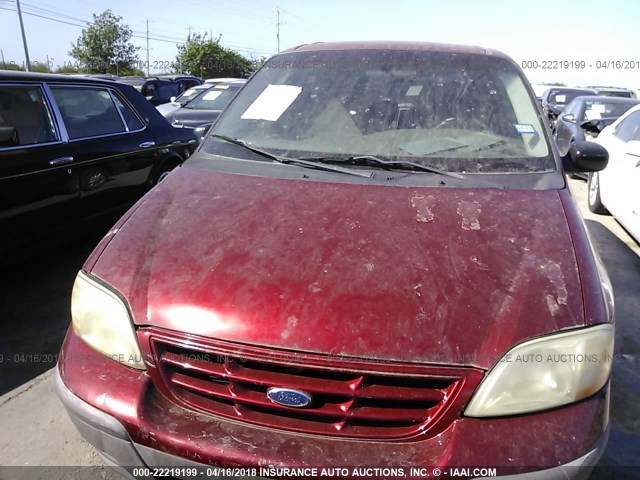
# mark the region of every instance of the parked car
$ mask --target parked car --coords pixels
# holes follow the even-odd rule
[[[615,120],[640,101],[633,99],[597,96],[581,96],[576,98],[566,107],[556,123],[554,134],[556,145],[561,156],[567,156],[573,141],[594,140],[605,127],[612,124]],[[583,172],[577,172],[574,176],[587,180],[587,174]]]
[[[185,91],[193,87],[202,83],[198,78],[190,76],[161,76],[157,77],[120,77],[117,81],[132,86],[154,105],[159,105],[170,102],[172,97],[176,97]]]
[[[552,130],[554,129],[558,117],[563,111],[566,106],[575,98],[579,96],[593,95],[597,95],[596,91],[592,89],[583,89],[559,87],[551,87],[542,94],[541,102],[543,109],[543,111],[548,118]]]
[[[156,106],[156,109],[165,117],[172,112],[178,109],[189,101],[201,94],[213,86],[209,84],[203,84],[201,85],[197,85],[185,91],[177,97],[171,97],[170,102]]]
[[[82,221],[128,208],[169,171],[184,161],[196,148],[191,134],[174,128],[146,101],[130,87],[113,81],[69,76],[14,72],[0,72],[0,249],[5,252],[13,248],[21,249],[27,241],[39,241],[52,235],[75,229]]]
[[[216,84],[179,108],[165,115],[165,118],[177,127],[184,127],[193,129],[197,139],[201,141],[204,134],[246,82],[246,80],[234,80],[236,81]]]
[[[548,85],[542,84],[531,84],[531,86],[533,90],[537,100],[541,103],[543,94],[549,87]]]
[[[526,77],[510,58],[492,49],[410,42],[357,42],[305,44],[272,57],[245,85],[220,116],[195,154],[120,220],[79,271],[72,293],[72,323],[62,348],[55,381],[57,391],[80,432],[112,463],[137,467],[217,465],[254,468],[240,475],[285,478],[265,466],[404,467],[421,465],[494,467],[513,478],[578,478],[599,460],[608,436],[609,380],[614,336],[612,287],[590,241]],[[576,169],[600,170],[606,165],[607,152],[594,142],[575,142],[570,154]]]
[[[604,96],[627,98],[635,99],[636,95],[634,91],[626,88],[612,87],[592,86],[594,87],[587,87],[596,91],[597,95]]]
[[[592,212],[602,214],[611,213],[627,230],[640,243],[640,195],[638,195],[638,187],[640,180],[640,113],[640,106],[635,106],[624,114],[610,126],[605,128],[595,141],[609,151],[610,159],[609,164],[603,171],[590,173],[588,184],[588,205]]]

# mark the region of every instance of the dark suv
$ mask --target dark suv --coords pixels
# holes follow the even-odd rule
[[[170,102],[172,97],[176,97],[193,86],[202,84],[202,81],[196,77],[181,75],[167,75],[169,76],[147,77],[122,77],[116,81],[133,86],[138,91],[154,105],[159,105]]]
[[[108,80],[55,75],[3,72],[0,79],[0,249],[19,247],[27,240],[56,231],[66,230],[76,222],[126,208],[132,204],[169,171],[184,161],[195,149],[192,131],[174,128],[144,99],[132,87]]]

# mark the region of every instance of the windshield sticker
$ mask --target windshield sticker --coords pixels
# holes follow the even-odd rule
[[[565,103],[566,101],[566,95],[560,94],[559,94],[555,96],[555,102],[558,103]]]
[[[533,125],[527,124],[513,124],[514,127],[517,133],[522,134],[534,134],[536,133],[535,129]]]
[[[242,115],[240,119],[277,121],[280,117],[296,99],[302,91],[302,87],[287,85],[274,85],[270,84],[265,89],[247,109]]]
[[[421,85],[413,85],[408,88],[408,89],[406,93],[406,96],[418,96],[422,90],[423,86]]]
[[[589,110],[585,111],[585,116],[588,121],[597,119],[598,120],[602,118],[602,116],[600,112],[596,110]]]
[[[204,100],[210,100],[208,101],[214,100],[222,94],[222,91],[211,91],[206,93],[205,93],[202,98]]]

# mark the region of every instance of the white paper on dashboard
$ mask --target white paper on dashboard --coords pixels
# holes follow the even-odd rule
[[[241,119],[277,121],[302,91],[302,87],[287,85],[275,85],[269,84],[265,89],[247,109],[242,115]]]
[[[214,100],[222,94],[222,91],[211,91],[206,93],[205,93],[202,98],[204,100]]]
[[[405,95],[408,96],[418,96],[424,87],[421,85],[413,85],[408,88],[408,89]]]

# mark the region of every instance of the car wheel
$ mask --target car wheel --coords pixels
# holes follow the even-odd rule
[[[179,162],[173,159],[171,159],[164,162],[160,167],[153,175],[150,180],[150,187],[152,187],[164,180],[170,173],[174,168],[178,166]]]
[[[588,205],[591,212],[599,214],[607,214],[609,213],[601,201],[599,179],[599,175],[596,171],[589,174],[588,183]]]

